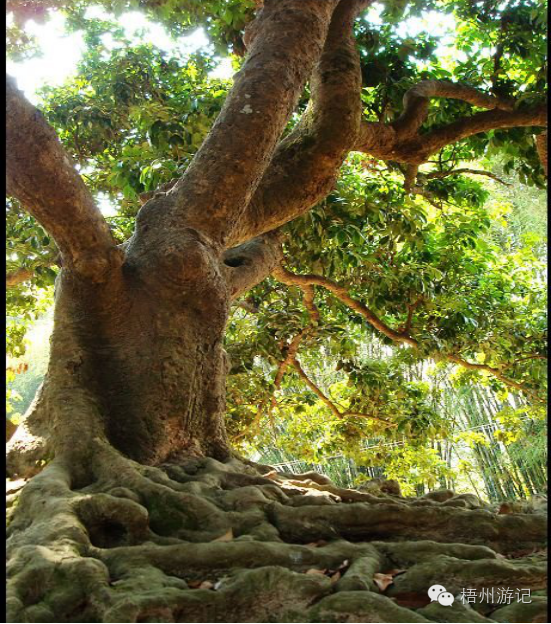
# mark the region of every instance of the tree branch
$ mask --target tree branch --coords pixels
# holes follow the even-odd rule
[[[274,277],[285,284],[302,286],[317,285],[324,287],[332,293],[340,300],[353,310],[361,315],[376,329],[394,341],[399,342],[413,346],[417,346],[417,342],[408,335],[397,331],[393,329],[380,320],[373,312],[362,303],[350,297],[346,289],[328,278],[312,274],[302,275],[295,274],[280,266],[277,266],[272,273]]]
[[[533,109],[508,111],[504,110],[498,110],[484,111],[462,119],[422,135],[418,140],[419,152],[423,161],[446,145],[450,144],[479,133],[497,129],[503,129],[516,127],[547,126],[547,108],[545,104]]]
[[[303,293],[303,302],[311,321],[286,345],[285,356],[279,364],[274,380],[274,392],[267,412],[270,417],[273,410],[277,405],[275,394],[280,388],[286,371],[290,366],[294,367],[306,384],[338,418],[353,416],[374,419],[392,427],[396,425],[383,419],[367,414],[352,412],[340,412],[338,408],[305,373],[297,359],[298,350],[303,340],[313,332],[320,319],[319,312],[314,302],[314,289],[312,285],[306,284],[298,284]],[[264,405],[261,405],[253,422],[248,429],[236,438],[243,437],[253,426],[258,425],[264,411]],[[279,267],[273,274],[279,280],[286,284],[284,270]]]
[[[274,277],[287,284],[304,285],[318,285],[324,287],[337,297],[340,301],[362,316],[376,329],[396,342],[406,344],[416,349],[420,347],[420,343],[415,339],[405,332],[400,332],[391,328],[383,322],[370,310],[365,305],[349,296],[346,289],[327,278],[315,275],[297,275],[280,266],[273,273]],[[503,375],[500,369],[488,365],[469,362],[458,356],[451,354],[431,354],[430,357],[437,361],[448,361],[459,365],[467,369],[486,372],[492,375],[505,384],[522,392],[540,403],[542,399],[536,393],[527,388],[522,384]]]
[[[231,307],[240,308],[252,314],[257,314],[259,310],[255,304],[250,301],[246,299],[241,301],[233,302]]]
[[[407,193],[411,192],[416,180],[419,168],[419,166],[414,164],[409,164],[405,166],[404,181],[404,188]]]
[[[292,361],[292,365],[305,383],[320,399],[331,411],[337,418],[342,419],[348,417],[357,417],[371,419],[383,423],[389,427],[396,427],[397,425],[386,420],[369,414],[346,411],[342,413],[338,408],[306,374],[298,360],[295,357]]]
[[[512,104],[468,86],[441,80],[423,80],[415,85],[406,92],[403,99],[403,111],[400,117],[391,124],[398,134],[403,138],[416,134],[426,118],[429,110],[429,103],[431,98],[445,98],[462,100],[480,108],[512,110]]]
[[[446,360],[459,365],[466,369],[486,372],[492,375],[505,384],[522,392],[539,402],[543,400],[536,394],[528,389],[522,384],[511,379],[503,375],[499,369],[488,365],[469,362],[458,356],[450,355],[439,356],[441,360]]]
[[[409,333],[412,327],[413,315],[418,305],[424,301],[424,297],[420,296],[422,297],[417,298],[413,303],[407,305],[407,311],[408,309],[406,321],[403,327],[400,331],[403,333]]]
[[[279,364],[274,381],[274,395],[271,402],[270,411],[277,406],[277,402],[275,396],[275,392],[279,390],[286,370],[289,366],[293,365],[300,345],[303,339],[313,331],[312,321],[319,322],[319,312],[314,302],[314,288],[310,286],[303,287],[303,302],[310,316],[310,323],[301,330],[291,341],[287,346],[284,359]]]
[[[510,105],[490,96],[460,85],[447,84],[441,89],[442,97],[446,97],[443,93],[456,93],[448,97],[456,97],[461,93],[465,93],[463,99],[479,106],[486,102],[486,106],[494,106],[492,110],[482,111],[421,135],[417,134],[417,124],[422,117],[421,112],[428,103],[422,98],[412,97],[408,114],[404,116],[405,112],[396,122],[387,125],[363,120],[354,149],[365,153],[382,160],[419,165],[427,161],[429,157],[445,146],[479,133],[497,129],[532,126],[547,126],[547,107],[542,105],[526,110],[510,109]]]
[[[548,173],[548,154],[547,135],[547,131],[535,136],[535,142],[538,155],[543,169],[546,177],[547,177]]]
[[[343,415],[336,406],[306,374],[302,368],[299,362],[296,358],[293,358],[291,363],[299,375],[299,376],[305,383],[331,411],[336,417],[340,419]]]
[[[506,182],[494,173],[488,171],[466,168],[460,168],[448,171],[437,171],[419,175],[427,180],[432,179],[439,179],[453,175],[467,174],[476,175],[480,175],[488,177],[506,186],[512,186],[511,184]]]
[[[121,258],[106,222],[81,178],[78,174],[55,133],[40,112],[25,99],[12,78],[7,75],[6,84],[6,110],[7,138],[6,143],[7,165],[7,193],[19,200],[25,209],[29,211],[54,238],[64,260],[64,264],[82,277],[97,281],[103,280],[108,270],[114,266],[120,266]]]
[[[288,367],[292,365],[302,341],[313,329],[311,322],[295,335],[291,341],[286,347],[285,356],[279,363],[274,380],[274,388],[269,405],[264,402],[259,406],[257,413],[252,423],[243,431],[234,438],[238,439],[248,434],[253,428],[258,426],[266,409],[268,417],[272,420],[272,412],[277,406],[277,400],[274,395],[280,388],[285,373]],[[314,302],[314,287],[308,286],[303,288],[304,297],[303,302],[310,316],[311,321],[319,322],[319,313]]]
[[[20,268],[6,274],[6,288],[12,288],[18,286],[19,284],[32,278],[34,274],[34,271],[30,269]]]
[[[369,5],[370,1],[341,0],[333,15],[323,51],[314,69],[310,84],[311,96],[307,107],[300,120],[291,133],[280,142],[272,161],[232,237],[233,244],[285,224],[308,210],[327,195],[333,187],[340,167],[346,156],[355,143],[360,126],[362,104],[360,99],[361,79],[359,57],[352,31],[353,22],[358,12]]]
[[[339,0],[271,0],[266,2],[249,30],[249,51],[242,69],[234,76],[234,84],[214,125],[182,178],[169,193],[175,200],[172,218],[200,231],[206,236],[225,247],[235,244],[235,240],[228,242],[228,237],[251,198],[272,157],[278,140],[297,102],[306,81],[322,50],[329,26],[331,15]]]

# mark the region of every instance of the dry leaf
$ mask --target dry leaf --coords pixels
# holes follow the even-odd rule
[[[198,588],[199,589],[213,589],[215,585],[214,584],[214,583],[208,580],[201,582]]]
[[[306,571],[306,574],[319,574],[324,575],[327,571],[327,569],[317,569],[311,568]]]
[[[199,587],[201,585],[202,581],[194,580],[196,581],[188,581],[187,584],[190,589],[195,589]]]
[[[278,474],[276,470],[273,470],[269,472],[263,475],[261,475],[265,478],[272,479],[276,479]]]
[[[393,582],[393,578],[390,574],[375,573],[373,577],[374,582],[380,590],[380,591],[384,592]]]
[[[230,541],[234,538],[232,529],[230,528],[227,532],[211,541],[215,542],[225,542]]]
[[[330,580],[332,584],[334,584],[341,578],[341,574],[338,570],[337,572],[330,576]]]

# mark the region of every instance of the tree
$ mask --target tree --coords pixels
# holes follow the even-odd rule
[[[395,34],[385,27],[377,34],[355,19],[371,3],[363,0],[268,0],[260,5],[240,40],[240,29],[254,14],[252,3],[142,3],[155,17],[179,24],[205,22],[220,46],[229,41],[244,58],[227,95],[205,88],[203,102],[185,116],[190,125],[209,129],[185,135],[180,118],[151,121],[152,102],[172,114],[189,98],[177,89],[177,66],[143,48],[137,51],[157,73],[144,73],[131,53],[119,53],[121,75],[111,93],[88,87],[98,81],[91,61],[87,80],[42,114],[24,98],[12,79],[7,79],[7,189],[15,211],[27,210],[55,242],[55,250],[42,258],[49,267],[58,256],[61,267],[55,286],[55,316],[48,372],[36,398],[9,444],[8,471],[12,476],[33,477],[22,490],[10,522],[11,617],[17,621],[199,621],[206,618],[259,621],[270,613],[277,619],[305,609],[338,582],[342,590],[308,611],[308,618],[364,611],[347,590],[367,588],[361,574],[382,572],[390,561],[424,566],[419,548],[409,555],[397,544],[375,548],[363,539],[435,538],[429,549],[445,578],[447,557],[492,560],[488,565],[520,584],[519,567],[500,561],[496,554],[537,546],[544,535],[540,516],[491,516],[482,511],[438,510],[449,522],[437,531],[429,507],[337,488],[312,474],[297,506],[297,481],[283,484],[265,467],[253,465],[233,452],[225,426],[225,379],[231,365],[223,345],[231,304],[271,275],[284,284],[300,287],[311,321],[318,319],[314,287],[320,285],[390,340],[436,356],[429,330],[435,316],[422,301],[408,301],[403,318],[389,295],[387,313],[401,324],[398,329],[329,277],[288,270],[281,262],[293,225],[307,239],[304,216],[331,196],[348,153],[359,152],[386,163],[405,180],[400,201],[419,193],[434,202],[434,192],[462,191],[451,168],[422,173],[419,168],[433,157],[452,162],[476,157],[489,145],[516,145],[510,164],[541,185],[546,146],[532,137],[546,127],[541,11],[531,7],[477,8],[457,3],[467,47],[479,36],[484,46],[496,44],[488,90],[482,80],[450,81],[441,66],[427,76],[405,61],[414,41],[394,50]],[[439,358],[488,373],[516,390],[534,394],[538,386],[520,362],[542,359],[541,335],[496,349],[498,364],[464,359],[470,345],[449,329],[451,344],[441,343]],[[134,219],[130,212],[131,236],[112,231],[99,209],[93,193],[117,189],[134,206],[139,191],[149,193]],[[307,324],[288,343],[273,386],[277,386],[289,365],[337,416],[365,417],[360,399],[343,413],[306,374],[295,353],[313,329]],[[153,164],[140,163],[140,150],[176,152],[182,137],[196,148],[171,169],[177,176],[162,186]],[[427,620],[370,592],[360,598],[390,621],[397,616]],[[396,584],[398,596],[420,590],[411,576]],[[82,24],[84,4],[65,6],[75,25]],[[94,165],[88,187],[72,161]],[[523,579],[540,589],[541,571],[527,568]],[[13,285],[31,277],[30,272],[11,273],[6,282]],[[149,147],[129,144],[147,127]],[[528,42],[521,25],[531,24],[530,54],[518,50]],[[172,85],[174,96],[168,99],[159,86],[158,77]],[[231,568],[249,568],[227,581],[219,578]],[[30,3],[11,3],[15,16],[25,14]],[[100,28],[86,30],[90,46],[98,43]],[[331,575],[301,574],[309,568],[331,570]],[[340,541],[316,548],[335,535],[361,544]],[[46,117],[64,133],[65,149]],[[470,580],[471,560],[457,577]],[[391,3],[389,20],[405,8]],[[94,116],[82,103],[98,103]],[[432,101],[445,102],[430,115]],[[472,25],[473,16],[481,22],[480,34]],[[477,72],[476,59],[463,72]],[[482,545],[490,534],[493,551]],[[311,492],[320,487],[322,504]],[[352,504],[334,506],[335,497]],[[518,135],[504,141],[504,130]],[[415,314],[421,325],[411,332]],[[432,42],[421,41],[424,55]],[[457,538],[469,543],[456,550]]]

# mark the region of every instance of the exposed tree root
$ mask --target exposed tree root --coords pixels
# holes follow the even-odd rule
[[[193,459],[176,466],[146,467],[126,459],[103,442],[95,440],[87,486],[73,488],[71,470],[58,458],[20,489],[12,487],[8,531],[8,622],[537,622],[543,616],[544,598],[534,595],[532,604],[479,604],[476,611],[458,601],[450,608],[429,601],[426,590],[437,582],[457,596],[462,589],[521,588],[536,591],[544,587],[546,571],[540,556],[527,556],[531,550],[543,550],[546,531],[542,514],[500,514],[471,496],[454,496],[451,492],[422,499],[407,499],[399,495],[338,489],[327,478],[312,474],[287,476],[248,465],[235,459],[222,463],[209,458]],[[383,589],[373,581],[377,574],[389,575],[393,582]]]

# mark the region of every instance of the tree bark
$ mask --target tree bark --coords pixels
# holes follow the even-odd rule
[[[196,271],[196,283],[177,299],[166,285],[171,276],[151,276],[147,269],[128,256],[121,271],[113,273],[108,281],[100,285],[81,280],[67,269],[62,272],[56,284],[54,327],[49,367],[40,393],[26,417],[25,424],[10,441],[8,469],[12,474],[23,474],[38,460],[51,455],[66,457],[74,466],[84,466],[89,459],[87,447],[93,438],[103,439],[130,458],[145,464],[157,464],[178,458],[182,453],[227,458],[230,453],[224,427],[226,359],[223,338],[230,302],[226,285],[219,270],[208,273]]]
[[[120,266],[121,256],[106,222],[70,158],[63,148],[54,130],[49,126],[41,112],[28,102],[17,88],[13,78],[6,76],[6,122],[7,126],[6,149],[7,160],[6,175],[6,189],[8,194],[18,199],[23,205],[55,239],[65,265],[81,276],[96,282],[103,281],[111,269]]]

